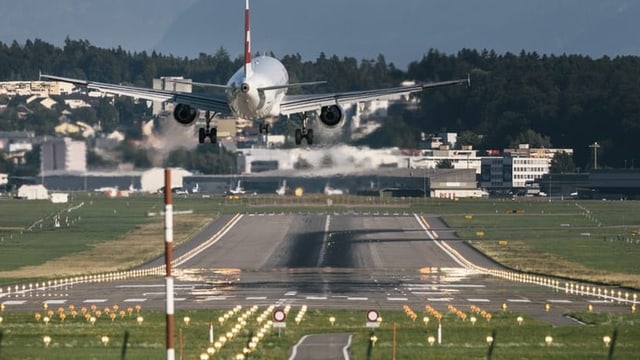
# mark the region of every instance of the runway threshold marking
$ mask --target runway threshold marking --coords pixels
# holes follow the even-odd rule
[[[68,301],[66,300],[54,299],[56,300],[47,300],[42,303],[44,303],[50,305],[60,304],[64,304]]]
[[[453,298],[449,297],[445,297],[447,298],[427,298],[427,301],[432,302],[449,302],[453,300]]]
[[[24,300],[9,300],[2,302],[2,304],[7,305],[22,305],[26,303],[28,301]]]

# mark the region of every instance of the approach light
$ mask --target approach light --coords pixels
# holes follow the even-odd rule
[[[604,336],[603,338],[603,342],[605,347],[609,347],[609,346],[611,342],[611,337],[609,336]]]
[[[333,325],[334,327],[334,324],[336,320],[337,319],[333,316],[331,316],[330,318],[329,316],[329,321],[332,327]]]
[[[493,343],[494,339],[492,336],[487,336],[486,339],[487,344],[490,345]]]
[[[427,339],[428,344],[431,346],[433,346],[436,340],[434,336],[429,336]]]
[[[108,336],[102,336],[101,339],[101,341],[105,347],[107,346],[110,340]]]
[[[185,324],[185,326],[187,326],[188,327],[191,320],[189,316],[185,316],[183,319],[183,320]]]
[[[45,345],[45,347],[48,347],[52,340],[52,338],[50,336],[46,335],[43,337],[43,341]]]
[[[548,335],[545,338],[545,342],[547,346],[550,346],[553,342],[553,337]]]
[[[518,325],[522,325],[523,321],[524,320],[522,316],[518,316],[516,320],[517,320],[518,324]]]

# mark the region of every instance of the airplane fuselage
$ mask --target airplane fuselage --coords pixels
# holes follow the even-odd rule
[[[283,87],[274,89],[260,90],[266,88],[283,86],[288,84],[289,77],[284,65],[278,60],[274,58],[266,56],[255,57],[251,61],[251,67],[252,71],[248,75],[245,75],[245,67],[240,68],[230,79],[227,85],[226,93],[230,109],[240,117],[247,119],[261,119],[279,116],[280,111],[280,103],[286,94],[287,88]]]

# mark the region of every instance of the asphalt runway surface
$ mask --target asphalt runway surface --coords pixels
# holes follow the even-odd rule
[[[520,312],[555,325],[580,325],[564,314],[573,311],[585,311],[590,304],[598,312],[628,312],[631,303],[568,292],[563,288],[505,279],[491,274],[491,270],[501,270],[500,266],[474,250],[460,239],[435,216],[406,213],[319,213],[315,214],[250,214],[222,217],[210,224],[191,241],[174,250],[175,309],[229,309],[235,306],[306,305],[310,308],[363,310],[373,309],[382,310],[400,310],[406,304],[417,310],[428,304],[444,313],[450,304],[467,311],[471,304],[492,312],[499,311],[506,305],[510,311]],[[41,309],[44,302],[56,307],[72,304],[105,306],[116,304],[123,306],[139,304],[145,308],[163,310],[165,306],[165,280],[159,277],[152,277],[69,284],[1,294],[0,301],[11,309],[32,310]],[[148,268],[164,264],[162,257],[144,266]]]

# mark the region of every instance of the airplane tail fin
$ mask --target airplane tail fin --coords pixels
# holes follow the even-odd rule
[[[245,36],[244,57],[245,63],[244,67],[245,77],[246,79],[252,75],[251,57],[251,49],[250,42],[251,44],[250,31],[250,19],[249,0],[245,0]]]

